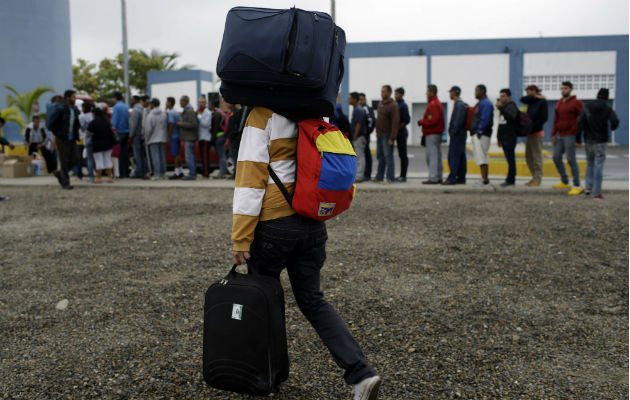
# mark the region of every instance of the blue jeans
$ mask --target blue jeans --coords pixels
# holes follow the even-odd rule
[[[95,164],[93,156],[93,150],[92,137],[86,136],[84,140],[86,152],[87,163],[88,177],[90,178],[94,178],[95,174]]]
[[[394,181],[395,177],[394,165],[393,152],[393,145],[389,145],[390,136],[385,136],[383,137],[377,137],[377,151],[378,167],[377,174],[375,179],[379,181],[383,181],[386,169],[387,171],[386,177],[388,181]]]
[[[186,164],[189,170],[189,177],[196,177],[196,166],[195,149],[196,141],[185,141],[185,150]]]
[[[225,145],[226,141],[226,135],[216,136],[215,143],[215,148],[217,153],[219,166],[219,171],[220,175],[227,175],[227,164],[226,149]]]
[[[324,222],[312,220],[295,214],[290,216],[259,222],[256,228],[253,242],[250,249],[252,265],[259,273],[279,279],[281,271],[286,267],[297,306],[311,324],[329,350],[336,364],[345,370],[344,378],[347,384],[356,384],[362,380],[376,375],[374,369],[368,364],[362,351],[343,320],[331,305],[325,300],[320,287],[320,273],[326,258],[325,246],[327,239],[326,226]]]
[[[367,143],[365,149],[365,169],[364,176],[365,180],[369,180],[371,179],[372,169],[372,155],[370,147],[370,139],[369,134],[367,138]]]
[[[135,171],[134,176],[138,178],[145,177],[147,172],[147,163],[144,150],[144,146],[143,139],[140,135],[137,135],[132,138],[133,144],[133,150],[135,161],[136,167]]]
[[[465,183],[466,181],[467,166],[466,151],[466,137],[451,136],[450,141],[448,155],[448,163],[450,171],[447,180],[453,183]]]
[[[166,143],[153,143],[148,145],[149,149],[152,166],[153,177],[161,177],[165,176],[166,170]]]
[[[506,160],[508,164],[508,173],[505,182],[511,184],[515,183],[516,172],[515,153],[515,148],[517,143],[515,139],[514,141],[503,142],[501,143]]]
[[[607,143],[586,143],[585,148],[587,160],[586,179],[586,189],[591,189],[593,195],[601,195],[601,190],[603,178],[603,168],[606,157]]]
[[[85,146],[83,145],[77,145],[76,148],[77,148],[78,158],[78,162],[74,167],[73,169],[74,175],[81,179],[83,178],[83,172],[82,168],[83,164],[83,151]]]
[[[573,135],[564,137],[556,136],[556,142],[553,151],[553,160],[563,183],[569,184],[569,180],[563,162],[562,157],[566,152],[566,157],[570,167],[573,178],[574,187],[579,187],[580,185],[579,169],[576,158],[576,137]]]

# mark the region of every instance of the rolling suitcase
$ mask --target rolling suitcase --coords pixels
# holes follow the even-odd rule
[[[253,395],[267,395],[278,390],[280,384],[288,378],[289,368],[286,334],[284,292],[278,280],[257,273],[248,262],[248,274],[243,274],[236,272],[236,266],[221,280],[210,286],[205,295],[203,349],[203,378],[212,388]]]
[[[221,93],[228,103],[264,106],[272,109],[317,117],[333,115],[338,91],[344,71],[345,32],[336,26],[328,14],[320,12],[314,12],[293,8],[284,10],[244,7],[235,7],[228,12],[222,44],[217,64],[217,73],[222,80]]]

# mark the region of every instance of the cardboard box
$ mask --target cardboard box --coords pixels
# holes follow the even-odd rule
[[[29,177],[33,175],[33,169],[30,156],[7,156],[2,164],[2,178],[14,178]]]

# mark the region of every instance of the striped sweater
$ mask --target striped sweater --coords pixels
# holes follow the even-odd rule
[[[294,190],[296,171],[298,129],[297,124],[265,107],[255,107],[250,113],[243,131],[237,162],[236,179],[233,203],[233,218],[232,239],[235,251],[249,251],[258,221],[270,220],[291,215],[295,213],[269,174],[268,169],[269,163],[290,193]]]

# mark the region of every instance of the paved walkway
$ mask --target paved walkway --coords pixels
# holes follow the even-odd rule
[[[552,185],[558,182],[557,178],[544,179],[540,187],[528,187],[524,184],[530,179],[524,178],[518,178],[515,186],[502,188],[498,185],[503,181],[505,177],[490,177],[492,186],[484,188],[475,188],[474,183],[479,180],[479,176],[468,176],[468,184],[447,186],[439,185],[422,185],[422,181],[427,179],[426,174],[414,173],[409,175],[408,182],[387,184],[383,183],[365,182],[357,185],[359,190],[426,190],[449,191],[484,190],[493,191],[498,190],[531,192],[535,191],[553,191]],[[151,188],[234,188],[234,181],[219,179],[199,179],[195,181],[169,180],[154,181],[148,180],[127,179],[117,180],[113,184],[104,183],[97,185],[71,178],[73,186],[101,186]],[[18,178],[10,179],[0,179],[0,187],[5,186],[58,186],[57,180],[51,176],[43,177]],[[628,179],[605,179],[603,183],[603,192],[610,191],[629,191],[629,183]]]

